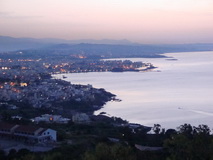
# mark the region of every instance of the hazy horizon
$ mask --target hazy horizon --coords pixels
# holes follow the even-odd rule
[[[136,0],[132,1],[128,0],[92,0],[88,1],[82,0],[63,0],[59,1],[55,0],[38,0],[34,1],[24,0],[0,0],[0,27],[1,25],[0,35],[13,37],[48,38],[53,38],[71,40],[92,39],[96,40],[109,39],[121,40],[126,39],[133,42],[149,44],[160,44],[183,43],[213,43],[213,0],[158,0],[152,1]]]

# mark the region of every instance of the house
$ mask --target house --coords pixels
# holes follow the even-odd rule
[[[60,115],[53,115],[46,114],[42,115],[39,117],[34,117],[36,118],[32,119],[31,118],[32,122],[38,123],[43,121],[44,122],[49,123],[53,122],[58,123],[64,123],[65,124],[69,122],[71,120],[68,118],[64,118]]]
[[[90,121],[90,120],[89,116],[85,113],[75,113],[77,114],[73,115],[72,120],[74,123],[89,123]]]
[[[44,142],[57,141],[57,133],[55,130],[38,127],[32,126],[19,125],[15,124],[10,124],[2,122],[0,122],[0,137],[5,137],[17,140],[23,140],[27,142],[35,142],[33,143],[40,142]]]
[[[10,118],[15,119],[21,120],[23,118],[21,116],[15,115],[17,116],[13,116]]]
[[[136,144],[135,143],[135,148],[136,148],[141,151],[158,151],[163,149],[163,147],[154,147],[144,146]]]

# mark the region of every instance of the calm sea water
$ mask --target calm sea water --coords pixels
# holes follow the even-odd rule
[[[110,72],[84,73],[66,74],[67,78],[66,80],[74,84],[91,84],[97,88],[103,88],[117,95],[117,98],[121,99],[121,102],[109,102],[100,110],[95,113],[106,112],[110,115],[120,117],[134,123],[139,123],[145,125],[152,126],[157,123],[166,128],[175,128],[185,123],[189,123],[196,126],[200,124],[206,124],[213,129],[213,52],[196,52],[174,53],[168,53],[164,55],[177,59],[176,61],[163,58],[132,58],[131,61],[138,61],[149,62],[158,67],[156,70],[149,72],[132,72],[114,73]],[[57,78],[62,78],[63,74],[56,75]]]

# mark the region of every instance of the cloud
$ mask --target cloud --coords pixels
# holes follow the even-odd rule
[[[7,16],[11,14],[10,12],[0,12],[0,16]]]
[[[204,15],[209,16],[213,16],[213,12],[208,12]]]
[[[4,18],[17,19],[26,19],[39,18],[43,18],[43,16],[29,16],[15,15],[15,13],[13,12],[0,12],[0,17]]]

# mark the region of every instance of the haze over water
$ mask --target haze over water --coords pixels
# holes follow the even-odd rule
[[[213,51],[210,52],[168,53],[164,55],[178,59],[177,61],[171,60],[165,60],[169,58],[132,58],[131,61],[138,61],[149,62],[158,67],[156,70],[149,72],[124,72],[120,73],[104,72],[82,73],[66,74],[67,78],[66,80],[74,84],[91,84],[97,88],[103,88],[112,93],[117,95],[117,98],[121,99],[121,102],[109,102],[100,110],[95,113],[106,112],[112,116],[120,117],[134,123],[138,123],[145,125],[152,126],[157,123],[166,128],[175,128],[185,123],[189,123],[193,125],[206,124],[212,129],[213,127],[213,62]],[[61,78],[63,74],[54,76],[60,78]],[[162,72],[157,72],[158,69]]]

